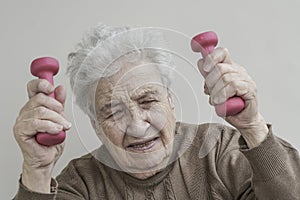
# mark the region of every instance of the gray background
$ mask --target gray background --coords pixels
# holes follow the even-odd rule
[[[56,0],[48,1],[33,0],[19,1],[2,1],[0,3],[0,18],[1,30],[0,44],[1,66],[1,105],[0,121],[1,125],[0,144],[0,199],[8,199],[12,198],[17,189],[22,161],[21,153],[13,137],[12,128],[19,111],[27,99],[26,84],[32,77],[29,72],[29,64],[34,57],[48,55],[56,57],[60,61],[61,69],[60,73],[55,79],[55,83],[67,85],[68,91],[68,100],[66,104],[66,112],[69,119],[73,124],[73,128],[68,133],[65,151],[55,169],[55,175],[73,158],[84,154],[97,145],[93,138],[93,133],[87,120],[73,104],[69,85],[65,74],[67,53],[73,49],[74,45],[81,37],[84,31],[100,22],[115,26],[123,24],[162,27],[172,29],[185,34],[190,37],[199,32],[210,30],[216,31],[220,38],[220,45],[228,48],[234,60],[246,67],[250,74],[257,83],[258,89],[260,110],[267,121],[273,124],[274,132],[291,143],[300,150],[300,135],[297,129],[300,98],[299,89],[300,81],[298,77],[300,73],[299,65],[300,23],[299,0],[279,1],[261,1],[257,0],[249,1],[232,0],[222,1],[176,1],[172,0],[158,1],[143,1],[139,0],[123,1],[60,1]],[[191,122],[221,121],[213,113],[207,102],[207,98],[202,94],[203,80],[200,74],[195,73],[193,66],[188,66],[179,75],[186,73],[183,77],[189,77],[189,83],[195,91],[197,97],[197,101],[191,100],[191,95],[184,95],[184,84],[179,83],[181,75],[177,80],[174,89],[178,96],[177,104],[182,106],[177,111],[178,119]],[[182,48],[179,53],[187,56],[194,64],[199,56],[187,51]],[[194,111],[196,101],[201,112],[200,117],[195,117],[184,114]]]

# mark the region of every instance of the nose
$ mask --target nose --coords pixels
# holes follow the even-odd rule
[[[142,138],[146,136],[147,129],[150,127],[150,123],[147,120],[146,112],[140,109],[135,107],[135,108],[130,109],[130,117],[127,128],[126,133],[127,134],[133,137],[135,137]]]

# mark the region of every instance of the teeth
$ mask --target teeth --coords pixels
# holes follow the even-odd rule
[[[154,141],[152,140],[145,143],[141,144],[132,145],[133,148],[141,148],[145,147],[149,145]]]

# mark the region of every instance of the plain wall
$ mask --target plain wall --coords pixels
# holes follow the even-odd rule
[[[1,0],[0,5],[0,22],[1,26],[0,39],[1,73],[1,105],[0,121],[1,125],[0,144],[0,199],[11,199],[17,190],[19,176],[21,172],[22,156],[13,136],[12,128],[19,111],[27,100],[26,83],[34,77],[29,73],[29,65],[33,58],[48,55],[56,57],[60,61],[61,69],[60,73],[55,79],[55,83],[67,85],[68,91],[68,99],[66,105],[66,113],[73,126],[72,130],[68,131],[65,152],[57,164],[55,170],[54,175],[58,174],[71,159],[85,154],[98,143],[91,140],[93,134],[87,119],[72,102],[72,97],[68,80],[65,74],[68,53],[81,38],[82,34],[92,26],[100,22],[115,26],[120,25],[135,25],[161,27],[176,30],[190,37],[202,31],[213,30],[217,32],[220,38],[220,45],[228,48],[234,60],[245,67],[257,84],[260,111],[267,121],[272,124],[275,134],[285,139],[300,150],[300,135],[297,128],[300,98],[299,88],[300,80],[299,51],[300,37],[300,5],[299,0],[277,1],[261,1],[257,0],[249,1],[232,0],[222,1],[176,1],[172,0],[156,1],[143,1],[139,0],[117,1],[113,0],[107,1],[62,1],[54,0],[50,1],[30,0],[23,1],[9,0]],[[199,99],[198,103],[201,111],[200,121],[222,121],[212,114],[213,110],[208,106],[207,99],[203,94],[203,78],[190,68],[191,76],[199,78],[191,83]],[[195,104],[191,103],[190,96],[181,93],[180,102],[183,110],[194,109]],[[193,118],[179,113],[181,121],[196,122]],[[195,63],[198,56],[190,52],[185,52]],[[174,87],[179,87],[178,92],[182,91],[182,84],[177,82]],[[89,146],[89,141],[94,144]]]

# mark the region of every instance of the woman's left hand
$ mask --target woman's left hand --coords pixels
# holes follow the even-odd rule
[[[205,93],[210,96],[209,103],[214,106],[223,103],[231,97],[236,96],[241,97],[245,103],[245,108],[239,113],[234,116],[228,116],[224,119],[239,130],[250,148],[259,145],[266,137],[268,133],[268,129],[265,121],[258,110],[256,85],[245,69],[241,66],[233,62],[227,49],[219,47],[203,59],[198,60],[198,67],[201,73],[205,78]]]

